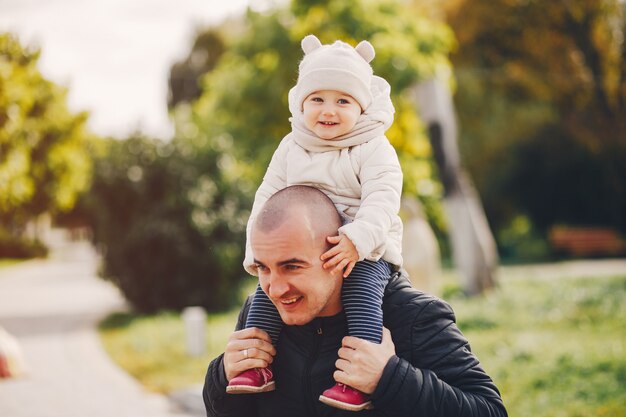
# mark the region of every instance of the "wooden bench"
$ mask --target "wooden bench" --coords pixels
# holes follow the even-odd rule
[[[567,254],[575,256],[605,256],[609,255],[614,256],[626,253],[626,241],[614,230],[610,228],[596,227],[584,227],[554,226],[549,233],[549,240],[552,247],[557,253]]]

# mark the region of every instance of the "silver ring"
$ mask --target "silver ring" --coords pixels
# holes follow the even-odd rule
[[[248,356],[248,349],[244,349],[243,352],[244,358],[246,358],[247,360]]]

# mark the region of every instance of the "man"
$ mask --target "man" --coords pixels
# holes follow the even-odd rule
[[[251,240],[261,287],[277,308],[285,324],[275,350],[267,333],[254,328],[241,330],[250,305],[249,298],[240,313],[236,331],[230,337],[224,353],[210,363],[203,392],[207,416],[354,416],[353,412],[330,407],[317,400],[321,392],[335,380],[371,395],[372,409],[359,412],[364,416],[479,416],[507,416],[499,391],[469,349],[469,344],[455,325],[454,313],[445,302],[413,289],[406,276],[396,273],[390,278],[383,305],[385,330],[381,345],[346,336],[347,328],[340,297],[343,277],[341,271],[324,270],[320,257],[329,247],[325,237],[336,235],[341,219],[332,202],[320,191],[306,186],[293,186],[280,191],[268,200],[253,226]],[[271,363],[275,374],[276,390],[259,394],[230,395],[225,392],[229,380],[248,369],[264,368]]]

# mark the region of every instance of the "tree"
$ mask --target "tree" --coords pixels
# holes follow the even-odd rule
[[[225,49],[224,41],[218,31],[211,28],[201,32],[197,35],[189,55],[183,60],[174,64],[170,70],[168,102],[168,108],[173,108],[178,104],[182,102],[190,103],[197,99],[202,92],[200,81],[201,76],[212,70],[219,60]]]
[[[0,218],[3,226],[14,236],[19,236],[28,221],[45,212],[54,213],[69,210],[75,204],[78,194],[89,186],[91,165],[87,145],[90,138],[85,126],[87,118],[87,113],[72,114],[66,106],[66,90],[43,78],[37,67],[39,51],[22,47],[13,35],[0,33]]]
[[[453,56],[458,81],[457,104],[461,125],[462,151],[467,164],[475,179],[495,230],[504,231],[521,216],[528,218],[541,236],[554,224],[603,225],[626,231],[623,214],[626,210],[626,104],[626,47],[623,41],[625,20],[623,5],[617,0],[589,0],[545,2],[460,0],[448,2],[449,20],[459,39],[458,53]]]

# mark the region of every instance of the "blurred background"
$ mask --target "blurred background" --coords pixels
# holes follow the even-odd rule
[[[49,252],[45,237],[50,229],[65,228],[68,238],[88,240],[99,253],[99,274],[118,288],[131,309],[110,317],[101,330],[109,350],[133,351],[110,332],[122,328],[131,340],[134,327],[175,326],[182,308],[201,305],[224,330],[235,324],[233,312],[254,284],[242,268],[246,224],[254,194],[276,145],[290,129],[286,94],[296,81],[301,37],[313,32],[326,44],[339,38],[354,45],[365,38],[375,46],[374,72],[390,81],[397,117],[387,136],[397,150],[404,170],[404,196],[416,202],[436,242],[435,261],[440,266],[433,291],[455,306],[461,327],[500,388],[512,416],[621,416],[626,414],[626,269],[604,273],[601,266],[626,256],[626,4],[621,0],[561,0],[546,2],[523,0],[404,0],[180,1],[0,1],[0,261],[45,257]],[[449,233],[454,224],[445,208],[447,193],[431,130],[411,94],[416,86],[440,76],[453,98],[461,172],[468,177],[495,245],[497,278],[478,292],[465,291]],[[167,383],[145,379],[130,358],[125,367],[153,390],[165,392],[194,381]],[[223,349],[213,326],[211,352],[197,364],[193,378],[200,378],[209,357]],[[555,265],[575,265],[566,274]]]

